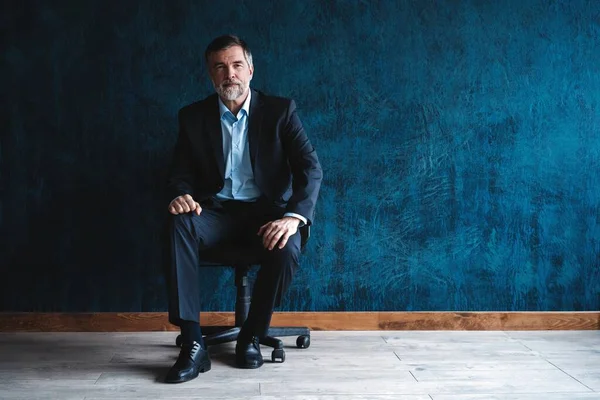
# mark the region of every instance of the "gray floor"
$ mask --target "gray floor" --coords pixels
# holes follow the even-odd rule
[[[177,333],[0,333],[0,399],[251,399],[312,399],[331,400],[335,399],[482,400],[510,400],[533,399],[556,400],[600,399],[600,331],[498,332],[454,332],[379,331],[375,332],[313,332],[310,349],[295,349],[295,338],[285,338],[287,357],[285,363],[267,363],[259,370],[238,370],[233,365],[234,343],[211,348],[213,366],[211,371],[188,383],[176,385],[162,384],[162,378],[177,357],[178,349],[173,345]],[[270,359],[270,350],[263,346],[263,355]]]

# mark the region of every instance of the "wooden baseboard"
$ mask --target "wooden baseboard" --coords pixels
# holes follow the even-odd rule
[[[273,315],[272,326],[307,326],[313,330],[497,330],[600,330],[600,312],[591,312],[278,312]],[[148,331],[169,331],[179,329],[168,322],[167,313],[157,312],[146,313],[0,313],[0,332],[125,332]],[[201,316],[201,325],[233,325],[234,317],[233,312],[203,312]]]

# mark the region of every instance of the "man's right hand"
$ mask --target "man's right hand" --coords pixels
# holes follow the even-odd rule
[[[199,203],[194,200],[191,195],[187,194],[186,195],[180,196],[171,201],[168,207],[169,212],[174,215],[182,214],[194,211],[199,216],[202,210],[202,209]]]

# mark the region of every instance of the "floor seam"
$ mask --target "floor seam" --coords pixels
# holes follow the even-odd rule
[[[594,390],[579,380],[556,365],[544,357],[542,356],[543,359],[565,374],[579,383],[590,390],[591,392],[595,392],[595,390]]]
[[[414,375],[412,371],[409,371],[409,372],[415,380],[415,381],[419,382],[415,375]]]

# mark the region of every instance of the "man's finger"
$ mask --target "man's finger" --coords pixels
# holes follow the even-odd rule
[[[271,228],[273,227],[268,227],[270,228],[265,228],[265,230],[263,232],[263,245],[265,248],[269,248],[270,243],[272,239],[273,233],[274,232]]]
[[[259,236],[264,234],[265,229],[272,223],[270,222],[269,222],[265,224],[259,228],[258,234]]]
[[[195,209],[195,206],[196,202],[189,196],[190,197],[186,197],[185,202],[190,209],[190,211]]]
[[[276,235],[279,229],[279,228],[273,225],[272,225],[266,229],[263,235],[265,242],[266,243],[270,243],[275,235]]]
[[[288,240],[291,235],[290,232],[287,232],[281,239],[279,242],[278,248],[281,249],[285,246]]]
[[[199,216],[202,210],[201,206],[196,201],[196,206],[195,211],[198,216]]]
[[[172,214],[176,215],[178,213],[176,207],[178,203],[178,198],[176,198],[169,203],[168,207],[168,211]]]
[[[184,207],[185,212],[188,212],[193,211],[194,207],[194,202],[186,199],[182,203],[183,209]]]
[[[267,235],[263,234],[262,239],[263,246],[264,248],[268,248],[269,239]]]
[[[283,235],[283,232],[281,231],[277,231],[272,237],[269,244],[268,249],[271,250],[273,249],[279,240]]]

